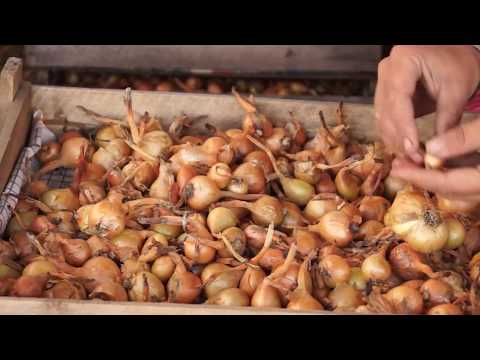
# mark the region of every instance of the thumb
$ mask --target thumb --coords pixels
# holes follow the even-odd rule
[[[439,135],[427,142],[426,147],[427,152],[430,154],[445,160],[451,158],[470,153],[480,148],[480,119],[468,123],[462,124]]]

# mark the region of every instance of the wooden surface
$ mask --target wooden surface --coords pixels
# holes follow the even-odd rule
[[[160,117],[166,127],[177,116],[183,113],[192,117],[208,114],[208,118],[197,121],[191,129],[192,133],[204,132],[204,123],[210,122],[224,129],[240,126],[243,113],[233,97],[228,95],[191,94],[132,91],[133,106],[134,110],[140,113],[147,111],[152,115]],[[92,120],[75,107],[79,104],[103,115],[117,118],[125,117],[125,110],[123,102],[124,91],[120,90],[84,89],[80,88],[33,86],[33,94],[32,101],[33,107],[41,109],[48,118],[53,117],[58,113],[64,113],[70,121],[86,124],[92,124]],[[319,110],[323,111],[328,123],[334,123],[338,102],[326,102],[269,98],[256,97],[256,102],[260,111],[267,115],[278,126],[282,126],[290,117],[290,110],[302,122],[309,133],[313,134],[320,125]],[[344,108],[346,120],[350,125],[350,134],[353,138],[363,141],[372,141],[378,138],[375,127],[373,106],[369,104],[349,104],[345,103]],[[432,124],[433,115],[417,119],[422,141],[430,138],[435,133]],[[465,121],[472,119],[474,115],[465,113]]]
[[[90,45],[25,45],[26,64],[33,67],[64,68],[118,69],[128,71],[156,71],[180,73],[191,72],[199,74],[223,73],[233,75],[239,74],[260,76],[265,75],[284,74],[316,76],[334,74],[339,77],[348,77],[353,74],[373,76],[376,72],[377,65],[381,57],[382,49],[380,45],[283,45],[267,46],[253,45],[249,46],[225,45],[104,45],[100,46]]]
[[[66,314],[71,315],[95,315],[99,314],[104,315],[333,315],[333,313],[325,311],[305,312],[290,311],[283,309],[275,309],[244,307],[232,307],[209,305],[191,305],[160,303],[107,302],[84,301],[35,298],[24,298],[0,297],[0,315],[62,315]]]
[[[19,58],[10,57],[6,62],[3,68],[0,73],[0,94],[2,94],[3,101],[13,102],[23,79],[23,61]]]
[[[6,66],[0,76],[0,177],[0,191],[3,191],[8,181],[10,174],[14,167],[17,159],[26,141],[31,121],[30,110],[31,112],[31,85],[27,82],[22,82],[22,71],[23,67],[20,59],[15,58],[7,61]]]

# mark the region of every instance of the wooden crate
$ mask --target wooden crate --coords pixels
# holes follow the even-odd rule
[[[255,77],[272,77],[321,78],[325,77],[348,78],[371,78],[375,76],[378,64],[382,54],[382,45],[253,45],[247,46],[231,45],[79,45],[25,45],[26,65],[30,67],[66,69],[121,70],[129,72],[153,72],[162,73],[212,75]]]
[[[99,113],[118,118],[124,116],[123,91],[39,86],[33,86],[31,99],[29,95],[30,84],[21,82],[21,65],[16,59],[13,71],[7,69],[6,82],[2,71],[0,98],[0,128],[2,141],[6,141],[13,136],[8,146],[1,147],[2,173],[11,174],[12,159],[17,158],[28,132],[32,108],[41,109],[47,117],[52,117],[60,112],[66,115],[70,121],[81,124],[92,124],[91,120],[83,115],[75,106],[82,105]],[[277,314],[305,314],[302,312],[296,312],[280,309],[240,308],[200,305],[156,304],[146,304],[130,302],[125,303],[0,297],[0,314],[173,314],[217,314],[221,315],[250,314],[272,315]],[[163,119],[165,125],[182,112],[190,116],[208,114],[208,121],[222,128],[239,126],[243,114],[231,95],[217,95],[174,93],[144,92],[132,91],[133,109],[142,112],[146,111]],[[289,111],[293,111],[309,131],[313,132],[319,126],[318,111],[323,110],[329,122],[333,120],[337,103],[277,99],[257,98],[259,109],[270,117],[279,125],[289,118]],[[374,114],[371,105],[345,104],[346,121],[351,125],[351,136],[361,140],[370,141],[376,138],[374,127]],[[431,137],[433,129],[431,116],[419,120],[422,140]],[[202,131],[204,123],[198,122],[193,131]],[[333,313],[320,311],[307,314],[330,315]],[[465,121],[473,119],[473,114],[466,114]]]

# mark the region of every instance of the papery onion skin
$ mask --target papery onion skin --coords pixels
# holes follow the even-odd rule
[[[447,242],[448,238],[448,227],[438,212],[434,209],[430,209],[427,201],[423,194],[406,189],[397,194],[395,200],[385,216],[384,223],[391,228],[394,232],[405,240],[415,250],[419,252],[428,254],[443,248]]]
[[[361,293],[357,289],[352,286],[345,284],[340,284],[334,288],[330,293],[328,297],[334,308],[355,308],[359,306],[364,304],[361,297]]]
[[[80,207],[80,203],[78,197],[73,193],[71,189],[67,188],[63,189],[52,189],[42,194],[40,198],[41,201],[50,208],[55,211],[61,211],[65,210],[72,211],[76,210]]]
[[[207,304],[211,304],[223,306],[250,306],[250,299],[247,293],[241,289],[235,288],[229,288],[221,291],[214,296],[208,299]]]
[[[432,307],[428,310],[427,315],[462,315],[464,314],[462,310],[456,305],[452,304],[443,304]]]
[[[449,303],[453,300],[453,289],[446,283],[439,279],[430,279],[423,283],[419,290],[423,297],[425,304],[430,306],[434,306],[442,304]]]
[[[163,283],[153,274],[149,272],[139,272],[134,275],[130,281],[131,287],[128,293],[130,300],[140,302],[160,302],[166,299],[165,289]]]
[[[407,286],[401,285],[388,291],[385,295],[387,299],[394,307],[398,313],[407,314],[422,314],[424,310],[424,304],[422,296],[419,291]]]

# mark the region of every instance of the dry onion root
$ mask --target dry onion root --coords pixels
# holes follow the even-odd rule
[[[194,118],[179,115],[165,130],[159,119],[145,112],[142,116],[133,109],[131,90],[127,89],[124,101],[126,116],[122,119],[112,119],[81,107],[82,111],[101,125],[90,142],[77,131],[66,132],[57,141],[44,145],[38,154],[43,166],[37,177],[60,167],[75,168],[73,183],[66,189],[49,188],[47,182],[35,179],[23,188],[5,237],[0,242],[0,295],[104,301],[169,302],[173,303],[286,308],[295,311],[319,311],[410,314],[480,314],[480,236],[475,211],[478,204],[431,195],[389,176],[393,156],[380,143],[362,144],[349,140],[342,103],[336,111],[336,124],[329,126],[320,111],[321,125],[313,138],[308,138],[306,131],[292,114],[284,127],[274,123],[259,111],[252,97],[248,99],[231,90],[245,114],[240,129],[221,130],[207,123],[206,127],[212,136],[190,133]],[[177,84],[190,92],[198,88],[198,78]],[[441,162],[427,155],[424,160],[427,167],[441,169]],[[277,91],[305,92],[300,83],[290,88],[283,84]],[[218,92],[218,84],[209,81],[209,91]],[[147,89],[145,82],[138,82],[137,88]]]

